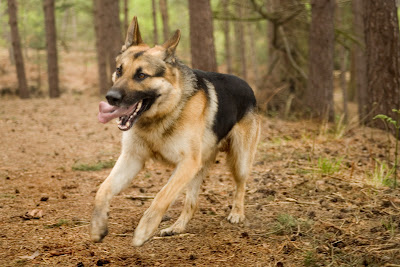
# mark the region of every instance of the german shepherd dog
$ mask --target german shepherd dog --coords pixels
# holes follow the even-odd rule
[[[104,124],[119,117],[118,128],[123,131],[122,140],[122,152],[110,174],[100,187],[96,195],[91,225],[91,239],[95,242],[101,242],[108,232],[107,219],[111,199],[129,184],[142,168],[149,157],[175,166],[175,170],[167,183],[155,197],[152,203],[139,222],[133,236],[133,246],[140,246],[155,234],[165,212],[181,191],[186,188],[186,198],[182,213],[173,225],[161,231],[160,235],[164,236],[182,233],[196,210],[200,185],[210,166],[215,160],[218,150],[226,152],[229,165],[236,183],[236,190],[232,209],[227,219],[232,223],[238,223],[244,220],[244,206],[245,184],[251,169],[259,137],[260,121],[256,111],[256,101],[253,91],[246,82],[234,76],[191,69],[175,58],[175,51],[180,39],[180,30],[176,31],[174,35],[162,45],[151,48],[142,41],[136,16],[129,27],[124,45],[120,53],[116,58],[116,70],[112,77],[113,85],[106,95],[107,102],[100,102],[98,120]]]

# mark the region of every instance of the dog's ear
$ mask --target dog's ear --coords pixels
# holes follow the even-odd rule
[[[124,51],[131,46],[136,46],[144,43],[141,36],[138,23],[137,18],[135,15],[128,29],[125,42],[121,50]]]
[[[165,48],[165,58],[164,60],[166,61],[172,57],[173,57],[177,46],[180,40],[180,35],[181,37],[180,30],[178,30],[180,29],[176,30],[173,36],[162,45],[163,48]]]

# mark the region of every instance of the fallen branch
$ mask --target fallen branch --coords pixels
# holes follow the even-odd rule
[[[154,236],[153,239],[168,239],[175,238],[188,237],[192,237],[196,235],[194,234],[189,233],[186,233],[177,235],[165,236]]]
[[[153,199],[156,197],[154,196],[133,196],[127,195],[123,197],[127,198],[125,199],[138,200],[146,200]]]

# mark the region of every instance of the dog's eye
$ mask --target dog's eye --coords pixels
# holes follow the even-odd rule
[[[135,75],[135,79],[139,80],[143,80],[148,77],[148,75],[143,73],[139,73]]]
[[[116,68],[116,75],[118,79],[121,75],[122,77],[122,64],[120,67]]]

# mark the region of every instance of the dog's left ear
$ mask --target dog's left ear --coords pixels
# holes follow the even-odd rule
[[[180,36],[181,36],[179,28],[178,30],[176,30],[173,36],[162,45],[163,48],[165,48],[165,59],[163,60],[167,61],[172,57],[173,57],[177,46],[180,40]]]
[[[143,44],[144,44],[140,33],[138,21],[136,16],[135,15],[127,31],[127,33],[125,43],[122,47],[121,51],[125,51],[127,49],[131,46],[137,46]]]

